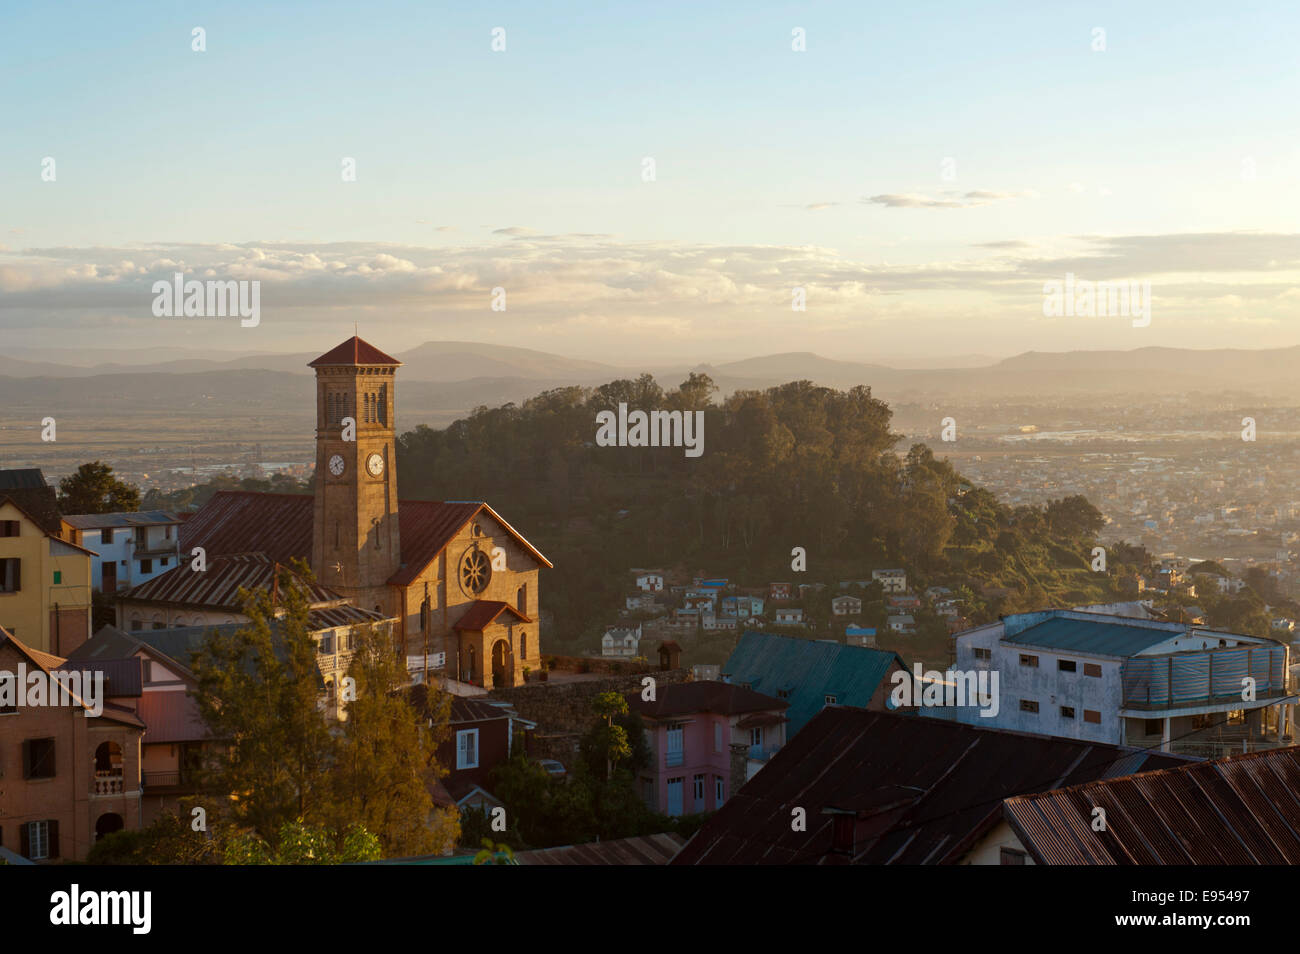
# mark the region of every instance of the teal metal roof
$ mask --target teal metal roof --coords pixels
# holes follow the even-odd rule
[[[721,671],[728,682],[737,684],[748,683],[754,691],[776,697],[780,691],[789,690],[787,715],[789,735],[796,733],[826,705],[825,697],[832,694],[839,705],[865,707],[895,661],[905,670],[906,666],[895,652],[771,634],[746,630]]]
[[[1003,642],[1108,656],[1125,657],[1136,655],[1155,645],[1180,635],[1181,627],[1143,625],[1140,621],[1127,619],[1123,622],[1107,620],[1087,620],[1065,617],[1052,617],[1005,638]]]

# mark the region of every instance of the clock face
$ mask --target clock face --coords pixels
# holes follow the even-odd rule
[[[345,467],[345,462],[342,456],[336,454],[331,456],[328,462],[330,473],[337,477],[343,474]]]
[[[384,461],[381,455],[377,453],[373,453],[367,458],[366,465],[366,469],[371,476],[378,477],[383,473],[384,467]]]

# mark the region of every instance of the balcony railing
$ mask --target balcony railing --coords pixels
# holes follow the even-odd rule
[[[1285,647],[1255,646],[1172,654],[1158,657],[1137,657],[1127,661],[1122,668],[1123,707],[1128,709],[1161,710],[1243,703],[1243,689],[1253,682],[1255,692],[1253,701],[1261,705],[1272,699],[1288,695]]]
[[[179,771],[169,771],[165,772],[149,772],[143,773],[143,784],[145,789],[156,788],[178,787],[184,784],[184,775]]]
[[[670,750],[666,752],[666,767],[673,767],[684,764],[684,750]]]
[[[765,761],[771,758],[782,746],[778,744],[756,744],[749,747],[748,758],[752,760]]]
[[[92,795],[98,796],[121,795],[124,791],[124,780],[121,774],[97,774],[93,780]]]

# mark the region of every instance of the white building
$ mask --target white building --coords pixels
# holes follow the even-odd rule
[[[633,627],[613,627],[607,630],[602,638],[602,656],[618,658],[632,658],[638,655],[639,644],[641,637],[641,625]]]
[[[1297,700],[1287,685],[1288,649],[1277,640],[1214,631],[1187,624],[1092,614],[1068,609],[1008,615],[1004,619],[955,635],[957,672],[987,671],[1000,677],[997,713],[983,717],[977,705],[958,709],[958,720],[969,724],[1107,743],[1195,753],[1198,747],[1226,744],[1221,740],[1287,730],[1288,710]],[[1246,687],[1250,686],[1254,696],[1246,702]]]
[[[92,586],[96,591],[110,593],[143,583],[180,565],[179,528],[183,521],[177,514],[167,511],[76,515],[62,518],[73,528],[75,543],[95,553],[97,558],[92,559]]]
[[[800,608],[781,608],[775,610],[775,622],[779,625],[785,625],[796,626],[803,625],[804,621],[804,611]]]
[[[664,588],[664,580],[661,574],[643,574],[636,577],[636,584],[638,588],[647,593],[661,592]]]
[[[885,593],[903,593],[907,591],[906,574],[903,569],[878,569],[872,571],[872,580],[881,584]]]

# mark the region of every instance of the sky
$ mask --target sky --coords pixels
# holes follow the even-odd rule
[[[1287,3],[572,3],[310,3],[0,5],[0,336],[12,348],[177,346],[223,351],[302,351],[331,345],[353,330],[392,353],[432,339],[508,344],[622,364],[653,360],[705,361],[798,350],[855,360],[1148,346],[1260,348],[1300,345],[1300,139],[1294,134],[1300,79],[1293,56],[1300,9]],[[260,281],[260,319],[155,316],[155,280]],[[1044,314],[1045,285],[1075,280],[1150,283],[1150,318]]]

